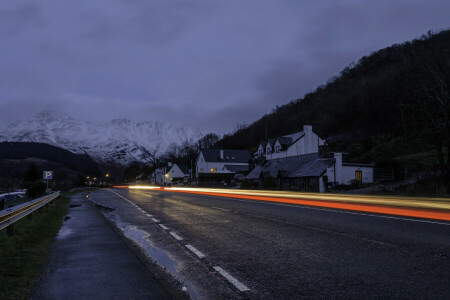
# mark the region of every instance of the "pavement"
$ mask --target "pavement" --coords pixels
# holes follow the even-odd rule
[[[51,254],[43,273],[33,284],[30,299],[172,299],[172,297],[156,277],[138,258],[124,241],[110,226],[91,201],[86,198],[86,193],[81,193],[72,197],[69,210],[62,227],[51,250]]]
[[[197,294],[197,298],[210,299],[229,298],[274,299],[339,298],[398,298],[447,299],[450,294],[450,222],[418,219],[304,206],[261,202],[204,195],[180,194],[161,191],[151,191],[118,189],[113,191],[121,196],[100,190],[92,195],[95,202],[112,208],[111,218],[148,233],[148,242],[177,261],[175,276],[182,276]],[[195,259],[198,264],[190,263],[187,269],[185,265],[187,259]],[[211,282],[222,282],[213,287]]]

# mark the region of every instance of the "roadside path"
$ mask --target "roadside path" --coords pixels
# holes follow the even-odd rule
[[[33,285],[29,299],[173,299],[159,283],[154,276],[136,257],[121,238],[113,231],[90,201],[85,197],[86,193],[81,193],[72,197],[68,214],[64,223],[52,248],[49,259],[42,275]]]

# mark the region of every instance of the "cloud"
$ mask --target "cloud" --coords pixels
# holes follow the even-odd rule
[[[419,36],[429,30],[448,26],[449,1],[394,0],[368,1],[345,0],[341,1],[228,1],[214,2],[207,0],[186,1],[182,0],[155,1],[141,0],[54,1],[42,0],[33,2],[5,1],[0,3],[0,125],[32,115],[44,108],[56,107],[77,118],[93,121],[105,121],[113,118],[124,117],[139,121],[154,120],[172,122],[201,129],[223,133],[234,129],[236,123],[250,122],[271,111],[273,107],[301,97],[340,72],[344,67],[375,50]]]
[[[0,38],[5,36],[12,38],[16,36],[25,30],[38,26],[39,27],[44,25],[46,23],[42,17],[40,9],[37,4],[31,3],[24,3],[14,7],[0,8]]]

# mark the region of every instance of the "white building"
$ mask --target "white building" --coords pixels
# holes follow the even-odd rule
[[[230,170],[239,170],[243,172],[248,171],[249,166],[249,162],[252,158],[248,151],[244,150],[224,150],[209,149],[205,150],[201,150],[199,155],[197,159],[196,167],[197,173],[197,178],[203,174],[226,173],[233,172]]]
[[[333,157],[324,158],[319,155],[319,147],[326,145],[326,141],[312,131],[312,126],[304,124],[303,131],[269,140],[260,144],[258,148],[257,156],[261,158],[267,158],[264,162],[257,166],[245,178],[262,183],[265,176],[270,175],[277,179],[277,184],[279,189],[292,190],[304,190],[324,192],[330,187],[334,185],[348,185],[352,183],[373,183],[373,164],[348,163],[344,163],[342,153],[335,153]]]
[[[329,182],[334,182],[337,184],[343,184],[347,185],[353,182],[366,183],[373,183],[373,172],[374,164],[348,163],[343,163],[343,157],[342,153],[335,153],[334,156],[335,163],[332,167],[328,168],[326,173]]]
[[[163,185],[164,183],[164,169],[160,168],[161,169],[155,169],[153,173],[150,176],[150,180],[151,184],[159,185]]]
[[[264,157],[268,160],[295,156],[319,152],[319,147],[326,144],[325,140],[321,139],[317,134],[312,131],[312,125],[303,125],[303,131],[288,135],[279,137],[260,143],[257,153],[256,153],[258,157]]]
[[[181,165],[173,164],[168,170],[166,174],[165,173],[166,181],[167,182],[181,181],[184,182],[188,180],[190,176],[190,173],[188,167],[184,165]]]

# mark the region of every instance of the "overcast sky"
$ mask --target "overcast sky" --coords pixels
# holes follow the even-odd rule
[[[418,37],[429,30],[449,28],[450,1],[417,0],[359,0],[302,1],[298,0],[233,0],[225,1],[201,0],[195,1],[145,0],[45,0],[35,1],[5,0],[0,2],[0,126],[5,126],[15,120],[27,118],[44,109],[55,108],[81,119],[97,122],[118,118],[127,118],[138,121],[166,121],[223,134],[234,129],[237,123],[249,123],[270,112],[275,105],[281,105],[298,98],[322,84],[352,62],[381,48]]]

